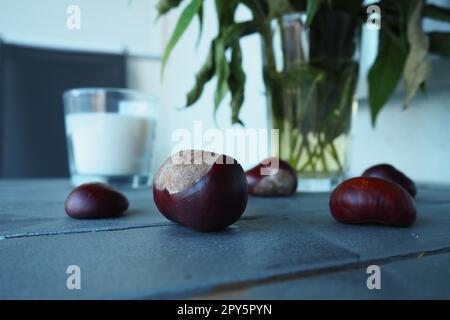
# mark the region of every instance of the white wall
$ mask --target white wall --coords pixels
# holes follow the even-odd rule
[[[125,0],[80,0],[76,1],[54,0],[20,0],[14,1],[0,0],[0,34],[3,40],[37,45],[88,50],[119,52],[126,48],[133,54],[145,56],[141,58],[131,58],[129,62],[129,79],[131,87],[155,93],[161,97],[161,107],[157,143],[156,164],[161,163],[170,153],[175,144],[170,141],[172,131],[177,128],[193,129],[194,121],[201,120],[205,129],[215,127],[212,114],[213,108],[214,81],[208,85],[201,100],[188,110],[177,110],[185,104],[185,94],[194,83],[194,75],[205,59],[209,42],[216,33],[216,21],[211,1],[206,2],[205,28],[200,46],[195,47],[198,29],[197,21],[191,27],[175,49],[167,66],[163,84],[160,83],[159,73],[162,44],[168,37],[179,15],[179,9],[155,24],[156,13],[153,8],[156,0]],[[379,162],[390,162],[399,167],[415,179],[445,183],[450,181],[450,143],[449,73],[450,64],[437,64],[428,97],[417,97],[407,111],[401,109],[401,95],[393,99],[381,113],[376,130],[372,129],[367,105],[363,100],[360,104],[360,109],[354,128],[354,141],[351,162],[351,173],[358,174],[369,165]],[[246,100],[241,115],[248,128],[262,128],[266,126],[266,109],[261,72],[260,40],[254,35],[242,41],[244,52],[244,67],[247,73]],[[79,4],[82,11],[82,29],[78,31],[68,31],[65,25],[67,15],[65,11],[68,4]],[[217,117],[220,129],[230,128],[230,110],[226,101],[219,110]],[[368,48],[373,47],[376,36],[367,36],[363,53],[367,58],[373,57]],[[239,16],[244,19],[247,13],[243,10]],[[366,59],[363,64],[368,65],[371,59]],[[364,82],[359,88],[364,92]]]
[[[100,50],[114,52],[122,52],[126,49],[135,54],[154,55],[159,55],[162,47],[160,26],[154,23],[156,19],[156,12],[153,8],[157,0],[38,0],[0,0],[0,37],[5,41],[15,42],[33,45],[53,47],[60,47],[85,50]],[[78,5],[81,11],[81,28],[77,30],[69,30],[65,24],[69,15],[66,11],[70,5]]]
[[[380,114],[375,131],[371,126],[369,110],[366,101],[361,101],[357,120],[354,125],[353,151],[351,155],[351,173],[359,174],[371,165],[382,162],[391,163],[418,181],[432,181],[438,183],[450,183],[450,107],[449,103],[450,97],[449,84],[444,87],[430,89],[427,97],[418,95],[407,111],[402,109],[402,95],[396,95]]]

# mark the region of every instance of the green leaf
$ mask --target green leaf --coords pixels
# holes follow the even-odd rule
[[[224,28],[222,36],[224,40],[227,47],[235,45],[234,44],[238,38],[242,37],[255,32],[256,30],[257,24],[253,21],[247,21],[245,22],[241,22],[230,25],[225,29]]]
[[[371,111],[372,125],[375,126],[377,116],[380,110],[389,99],[395,90],[398,83],[401,78],[406,58],[406,55],[386,33],[381,28],[380,32],[379,45],[379,49],[377,57],[368,74],[368,98]]]
[[[215,2],[216,6],[216,10],[217,16],[219,23],[219,27],[220,31],[232,24],[234,23],[234,18],[236,9],[237,9],[239,2],[240,1],[234,0],[216,0]]]
[[[308,28],[311,24],[311,23],[323,2],[323,0],[309,0],[307,1],[307,5],[306,14],[307,14],[306,25]]]
[[[416,1],[410,11],[407,22],[407,37],[409,45],[409,51],[404,68],[403,75],[405,86],[404,109],[408,106],[411,100],[414,96],[422,83],[426,80],[431,71],[431,65],[427,58],[429,43],[428,39],[422,28],[422,15],[423,1]]]
[[[216,42],[215,51],[215,62],[216,70],[217,84],[214,101],[214,116],[215,116],[220,105],[229,89],[227,81],[229,76],[229,66],[226,58],[225,47],[224,39],[218,38]]]
[[[168,44],[166,47],[164,56],[162,61],[161,76],[163,75],[165,66],[170,55],[173,49],[190,24],[202,4],[202,0],[192,0],[189,5],[185,8],[180,17],[175,28],[174,32],[173,32]]]
[[[429,32],[428,35],[430,42],[430,46],[429,51],[434,54],[438,54],[444,58],[450,58],[450,32]]]
[[[216,58],[216,45],[217,39],[214,39],[211,44],[210,50],[207,58],[202,67],[196,75],[196,82],[194,86],[187,95],[187,107],[193,105],[200,97],[207,82],[211,80],[216,73],[216,66],[215,62]],[[256,23],[252,21],[247,21],[234,24],[228,27],[223,33],[221,41],[224,41],[225,50],[240,38],[249,34],[256,32]]]
[[[195,85],[187,95],[187,100],[186,107],[193,105],[200,97],[203,91],[205,84],[210,80],[211,80],[214,75],[215,71],[215,40],[213,40],[211,44],[210,51],[207,58],[205,63],[196,75],[196,81]]]
[[[196,46],[197,44],[197,47],[200,42],[203,30],[204,12],[203,7],[203,3],[202,3],[199,8],[197,12],[197,16],[199,21],[199,31]]]
[[[232,124],[238,123],[242,125],[244,124],[239,118],[239,113],[244,101],[244,96],[246,76],[242,66],[242,53],[240,45],[237,39],[232,46],[232,52],[230,64],[230,75],[228,81],[228,85],[231,92],[231,98],[232,120]]]
[[[219,34],[216,39],[215,52],[215,71],[217,82],[216,90],[214,100],[214,119],[218,109],[229,89],[228,84],[228,78],[230,73],[229,66],[226,55],[228,32],[228,30],[236,26],[234,19],[235,12],[238,5],[238,0],[229,0],[225,1],[221,0],[215,0],[217,17],[219,22]]]

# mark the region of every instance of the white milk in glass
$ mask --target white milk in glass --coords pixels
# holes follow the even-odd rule
[[[66,115],[67,132],[72,144],[73,160],[72,164],[77,174],[84,175],[93,175],[116,176],[139,174],[143,170],[150,168],[150,163],[144,163],[150,159],[151,140],[153,139],[153,128],[155,121],[146,117],[132,114],[122,113],[75,113]]]

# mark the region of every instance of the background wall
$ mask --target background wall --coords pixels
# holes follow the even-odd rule
[[[161,163],[171,152],[174,144],[169,143],[173,130],[179,128],[193,130],[195,120],[201,121],[205,129],[215,127],[212,110],[212,105],[215,83],[209,83],[200,102],[187,110],[179,111],[185,102],[185,94],[193,84],[194,75],[205,59],[210,39],[216,34],[216,23],[211,0],[206,2],[203,38],[199,45],[195,46],[198,30],[197,22],[190,28],[174,50],[166,70],[164,82],[160,82],[160,60],[162,49],[179,15],[179,9],[156,22],[155,0],[80,0],[76,1],[54,0],[20,0],[16,1],[0,0],[0,37],[5,41],[43,46],[114,52],[128,51],[129,55],[129,83],[131,87],[151,92],[159,96],[161,100],[160,122],[157,141],[156,164]],[[362,51],[362,69],[359,89],[360,107],[354,127],[354,141],[351,159],[351,173],[357,174],[370,165],[380,162],[389,162],[401,168],[410,176],[420,181],[450,182],[450,166],[448,162],[450,155],[450,106],[450,66],[448,62],[434,61],[433,77],[430,82],[428,97],[417,96],[408,110],[402,110],[400,92],[390,101],[379,117],[376,129],[371,128],[369,113],[365,99],[365,72],[373,59],[377,36],[376,32],[365,30]],[[266,108],[261,75],[260,43],[258,37],[250,36],[243,41],[244,67],[247,73],[246,100],[240,116],[248,128],[266,128]],[[80,5],[82,23],[80,31],[66,29],[67,6],[73,4]],[[218,127],[223,130],[230,128],[230,113],[227,99],[217,113]],[[243,20],[249,14],[242,9],[238,16]],[[427,28],[443,28],[439,25],[427,23]]]

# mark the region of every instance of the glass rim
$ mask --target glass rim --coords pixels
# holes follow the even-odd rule
[[[68,98],[69,96],[74,97],[79,97],[85,95],[102,93],[106,94],[111,93],[116,93],[130,96],[135,97],[140,100],[145,100],[154,102],[158,102],[160,100],[156,96],[150,93],[138,90],[125,88],[105,87],[82,87],[78,88],[74,88],[66,90],[62,93],[64,98]]]

